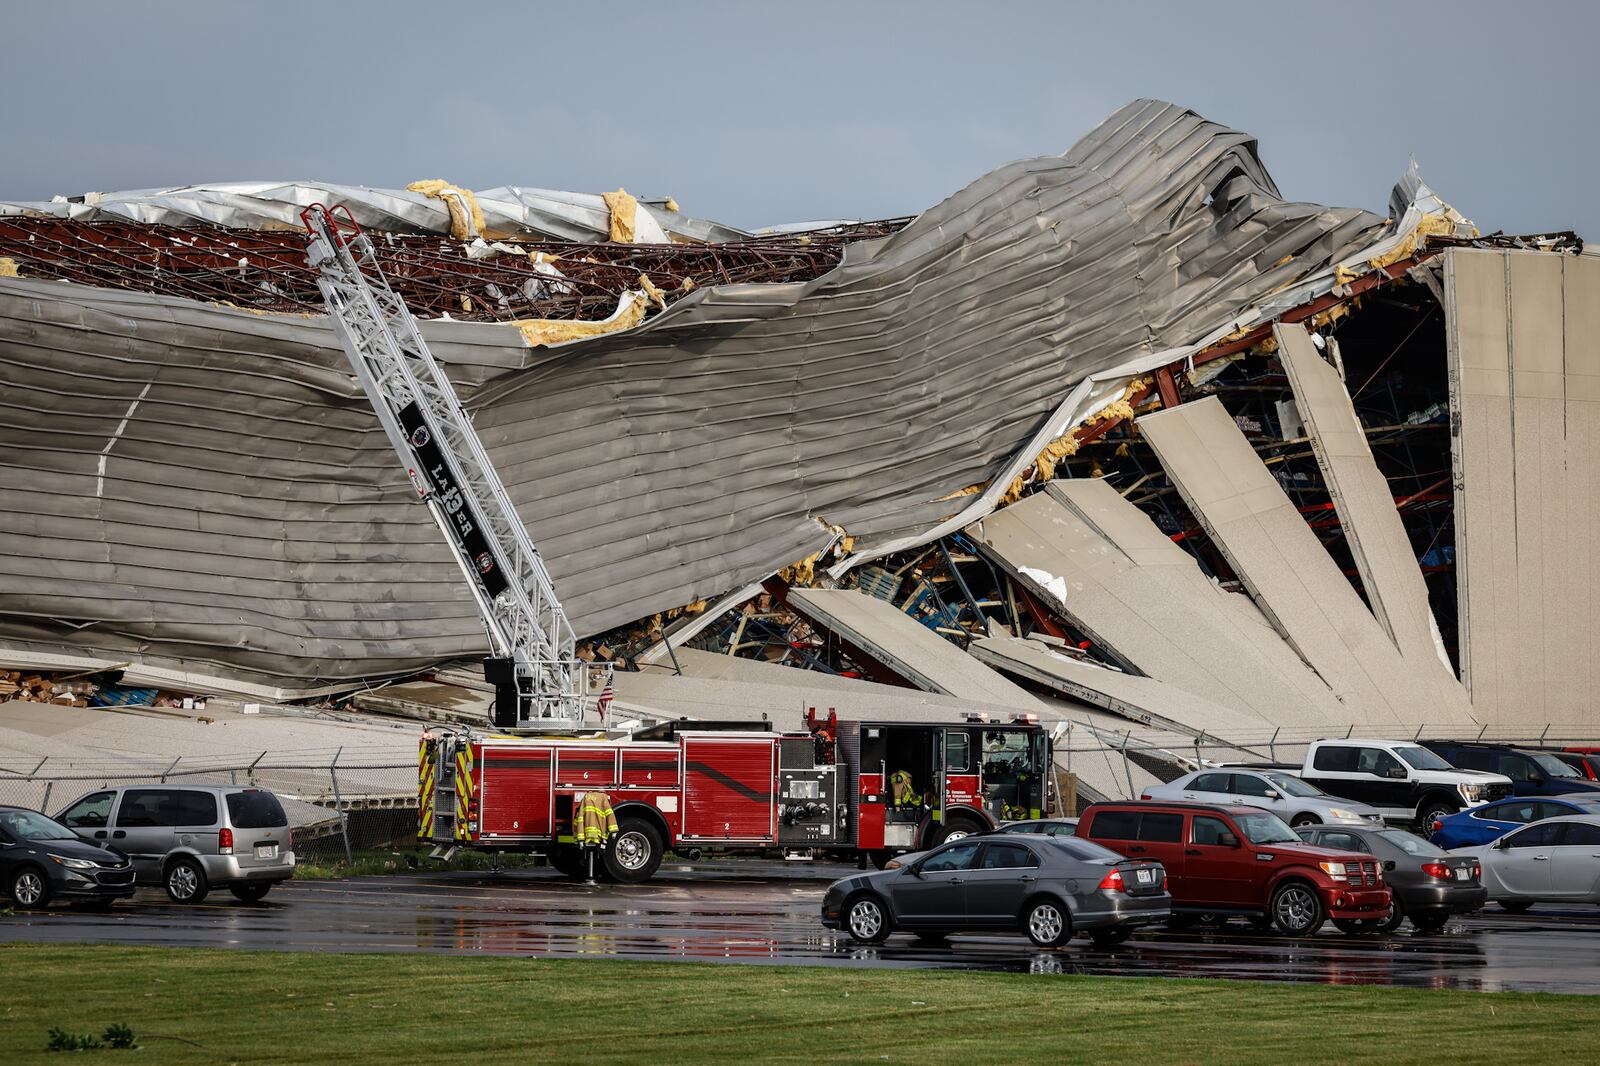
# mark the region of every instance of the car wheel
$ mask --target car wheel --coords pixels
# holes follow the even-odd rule
[[[1037,946],[1043,948],[1053,948],[1065,943],[1072,938],[1071,920],[1067,909],[1055,899],[1047,898],[1034,901],[1026,910],[1024,925],[1030,940]]]
[[[1317,932],[1325,922],[1326,916],[1319,896],[1310,885],[1297,881],[1291,881],[1279,887],[1273,895],[1270,908],[1274,926],[1282,933],[1293,936],[1310,936]]]
[[[165,876],[165,888],[170,899],[174,902],[182,904],[197,904],[205,898],[209,891],[209,886],[203,870],[198,863],[191,859],[181,858],[171,863],[167,868]]]
[[[1518,914],[1524,913],[1530,910],[1532,905],[1532,901],[1520,900],[1504,900],[1498,901],[1498,905],[1501,909],[1511,913]]]
[[[239,900],[243,902],[257,902],[263,899],[269,892],[272,886],[270,882],[258,882],[238,884],[230,886],[230,892]]]
[[[1398,929],[1406,917],[1406,911],[1398,895],[1392,895],[1390,908],[1386,916],[1377,922],[1376,931],[1383,934],[1390,934]],[[1413,925],[1417,924],[1416,919],[1413,919]]]
[[[1431,841],[1434,835],[1434,823],[1457,813],[1457,809],[1442,801],[1435,800],[1424,803],[1419,810],[1417,820],[1417,834]]]
[[[51,897],[51,887],[47,876],[36,867],[26,866],[13,875],[10,886],[10,896],[15,905],[21,909],[42,909],[48,904]]]
[[[640,818],[622,818],[619,824],[619,831],[609,842],[604,853],[605,873],[614,880],[623,883],[638,883],[649,879],[659,867],[662,857],[662,844],[659,833],[650,823]]]
[[[1089,933],[1089,937],[1094,946],[1100,948],[1109,948],[1126,942],[1132,935],[1134,930],[1127,926],[1117,926],[1112,928],[1094,930]]]
[[[860,895],[848,902],[843,912],[844,926],[853,941],[869,944],[881,944],[888,936],[891,930],[891,924],[886,907],[879,898],[869,895]]]
[[[1321,824],[1321,820],[1314,814],[1304,812],[1293,817],[1290,822],[1291,828],[1299,828],[1314,825]]]

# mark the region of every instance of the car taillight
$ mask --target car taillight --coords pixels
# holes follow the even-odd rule
[[[1443,826],[1442,820],[1435,819],[1432,824],[1432,829],[1435,834],[1442,830]]]
[[[1472,877],[1475,879],[1481,879],[1481,869],[1482,871],[1481,863],[1475,861],[1471,869]]]
[[[1422,871],[1431,877],[1442,880],[1450,880],[1452,876],[1450,867],[1446,864],[1439,862],[1427,862],[1422,865]]]
[[[1147,792],[1141,794],[1141,801],[1148,801],[1152,799],[1151,795]]]
[[[1122,872],[1118,869],[1112,869],[1102,880],[1098,887],[1100,891],[1122,892],[1126,890]]]
[[[224,855],[229,855],[233,854],[234,839],[232,829],[224,827],[219,830],[218,837],[219,852]]]
[[[1347,881],[1349,878],[1346,864],[1341,862],[1320,862],[1318,867],[1334,881]]]

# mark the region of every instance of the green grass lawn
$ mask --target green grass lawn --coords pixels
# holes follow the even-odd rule
[[[117,1022],[130,1026],[143,1050],[81,1052],[93,1062],[259,1063],[788,1061],[1114,1063],[1339,1063],[1591,1061],[1600,1044],[1600,1001],[1590,997],[1282,985],[1239,982],[571,960],[271,953],[126,947],[11,945],[0,947],[0,1062],[62,1062],[45,1050],[49,1029],[98,1034]]]

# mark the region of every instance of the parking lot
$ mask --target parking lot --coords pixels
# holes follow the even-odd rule
[[[824,884],[850,867],[736,862],[664,869],[654,882],[635,886],[583,886],[546,870],[436,873],[288,883],[257,904],[241,904],[221,894],[196,907],[173,906],[160,891],[146,890],[107,913],[57,908],[0,918],[0,941],[214,947],[270,950],[572,956],[845,966],[959,968],[1024,972],[1221,978],[1442,988],[1600,993],[1600,908],[1541,908],[1520,917],[1494,908],[1454,922],[1439,936],[1348,937],[1333,931],[1300,940],[1260,934],[1238,923],[1208,932],[1143,934],[1122,947],[1099,951],[1080,938],[1060,952],[1037,952],[1021,937],[954,937],[948,947],[928,947],[901,936],[878,948],[861,947],[819,926],[817,911]]]

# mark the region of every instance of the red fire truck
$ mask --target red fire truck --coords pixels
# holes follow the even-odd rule
[[[626,883],[651,878],[669,848],[682,852],[720,850],[870,858],[881,865],[893,853],[924,848],[1016,818],[1040,817],[1050,811],[1051,739],[1030,714],[1004,725],[975,721],[955,725],[844,720],[810,711],[801,732],[776,732],[769,723],[669,722],[620,739],[510,737],[458,731],[424,733],[419,756],[419,837],[438,846],[540,854],[571,875],[584,867],[572,834],[573,796],[596,791],[608,795],[619,827],[596,858],[606,877]]]

